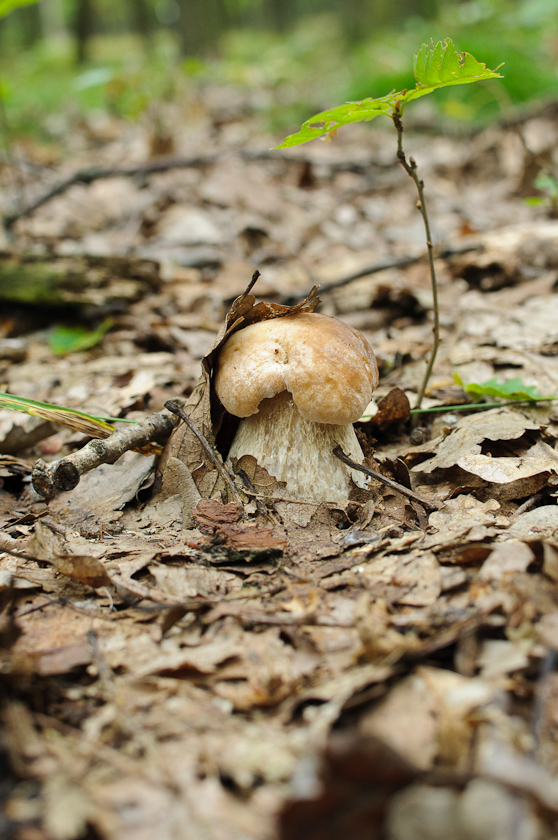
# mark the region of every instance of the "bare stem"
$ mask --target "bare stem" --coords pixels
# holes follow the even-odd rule
[[[412,157],[407,160],[403,147],[403,128],[400,111],[398,109],[391,115],[397,132],[398,143],[397,150],[397,159],[415,183],[419,197],[416,205],[422,216],[425,228],[431,278],[434,323],[432,328],[433,336],[432,350],[423,379],[417,397],[416,409],[420,409],[421,405],[436,358],[440,341],[438,296],[432,239],[424,192],[424,183],[417,174],[417,164]]]
[[[226,483],[232,495],[236,502],[242,504],[242,500],[230,476],[227,472],[219,457],[207,439],[201,432],[193,421],[181,406],[169,399],[165,404],[166,409],[179,417],[188,427],[198,439],[210,460]],[[259,272],[255,272],[252,281],[252,285],[256,282]]]

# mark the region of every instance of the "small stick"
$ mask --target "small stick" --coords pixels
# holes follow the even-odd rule
[[[261,275],[260,271],[256,269],[253,274],[249,283],[242,296],[243,297],[248,295],[251,291],[258,279]]]
[[[205,165],[213,162],[214,156],[201,157],[180,157],[166,158],[131,167],[117,167],[104,169],[99,167],[94,167],[78,171],[46,192],[35,201],[20,211],[4,217],[4,223],[8,229],[19,219],[31,215],[38,209],[45,204],[66,191],[73,185],[79,183],[88,185],[97,180],[123,176],[132,177],[151,174],[166,171],[173,168],[185,168]]]
[[[210,460],[226,483],[230,490],[236,502],[242,505],[242,500],[230,476],[209,442],[201,432],[193,421],[186,413],[181,406],[172,401],[165,402],[165,408],[180,418],[185,423],[198,439]],[[257,277],[253,281],[255,284]]]
[[[365,466],[352,461],[343,451],[340,446],[336,446],[333,451],[333,454],[349,467],[362,472],[372,477],[399,493],[431,510],[439,510],[439,505],[422,498],[411,490],[379,473]]]
[[[32,473],[32,483],[35,490],[42,496],[48,499],[52,498],[56,492],[73,490],[78,484],[81,476],[104,463],[112,464],[125,452],[154,441],[161,442],[167,439],[176,424],[174,418],[165,413],[152,414],[132,427],[116,431],[104,440],[92,440],[81,449],[60,460],[48,463],[41,459],[36,460]]]

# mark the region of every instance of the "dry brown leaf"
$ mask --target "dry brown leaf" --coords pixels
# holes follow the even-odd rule
[[[64,551],[64,542],[60,536],[52,531],[40,521],[36,524],[34,537],[28,550],[39,560],[50,563],[62,574],[79,582],[95,588],[111,585],[112,581],[103,564],[95,555],[77,555],[69,554]]]
[[[378,427],[383,430],[395,423],[408,420],[410,416],[410,405],[409,400],[405,393],[402,389],[396,387],[391,389],[385,396],[378,401],[376,414],[368,420],[370,424]]]
[[[442,591],[442,573],[437,559],[433,552],[415,553],[399,563],[391,582],[403,591],[393,599],[397,603],[413,606],[427,606],[435,603]]]
[[[545,538],[553,539],[558,542],[558,505],[544,505],[521,514],[511,523],[509,530],[510,535],[519,539],[534,540]]]
[[[224,505],[214,500],[202,500],[198,502],[193,514],[202,532],[213,535],[213,542],[218,542],[237,552],[248,555],[244,558],[249,561],[252,555],[266,555],[270,557],[280,555],[287,545],[285,538],[276,535],[272,529],[259,527],[255,524],[238,524],[244,513],[242,506],[237,504],[231,503]]]
[[[504,542],[498,543],[484,562],[479,572],[480,579],[498,581],[506,574],[526,571],[535,558],[534,554],[530,547],[526,543],[515,540],[507,540]]]
[[[274,492],[278,487],[282,492],[286,486],[284,482],[278,482],[276,478],[270,475],[265,468],[259,466],[254,456],[248,454],[243,456],[239,459],[233,458],[232,463],[234,471],[237,475],[240,471],[244,471],[253,486],[255,491],[258,495],[267,496],[275,495]]]
[[[437,453],[434,457],[426,462],[414,466],[411,471],[429,473],[438,468],[447,469],[459,464],[460,460],[481,454],[481,443],[486,440],[496,441],[518,439],[528,430],[538,430],[540,425],[526,419],[523,415],[505,408],[498,408],[476,414],[459,420],[454,429],[448,433],[410,451],[414,453]]]
[[[225,524],[231,524],[239,522],[242,519],[244,512],[242,505],[234,503],[223,504],[214,500],[207,500],[203,499],[199,501],[194,510],[194,516],[201,530],[207,533],[213,533],[215,529]]]
[[[448,546],[467,536],[469,541],[478,541],[495,534],[502,528],[509,524],[507,518],[498,514],[501,509],[499,501],[491,499],[485,502],[481,502],[471,496],[463,495],[447,501],[440,510],[433,512],[429,518],[430,528],[436,529],[435,533],[426,536],[423,543],[424,547],[434,547],[440,545]]]

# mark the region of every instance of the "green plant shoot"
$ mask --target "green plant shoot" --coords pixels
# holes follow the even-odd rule
[[[456,384],[460,385],[466,393],[478,396],[487,396],[500,399],[528,402],[552,401],[555,397],[546,397],[538,393],[536,386],[529,386],[524,384],[520,377],[516,377],[504,382],[500,382],[495,378],[489,380],[483,383],[473,383],[465,384],[457,372],[454,372],[453,377]]]
[[[423,218],[429,262],[433,300],[433,337],[432,348],[423,379],[417,394],[416,411],[420,408],[435,361],[440,341],[438,296],[433,246],[424,190],[424,183],[418,176],[416,163],[413,158],[407,158],[403,148],[403,128],[402,117],[407,103],[443,87],[492,79],[501,77],[497,70],[491,70],[468,53],[459,54],[450,38],[446,38],[443,42],[424,44],[414,58],[414,73],[416,84],[414,89],[391,93],[381,98],[370,98],[357,102],[351,102],[317,114],[305,122],[297,133],[290,135],[276,148],[281,149],[300,145],[318,137],[334,135],[341,126],[356,122],[370,121],[382,115],[392,118],[397,134],[397,159],[415,183],[418,194],[417,206]]]
[[[392,116],[396,113],[402,116],[407,103],[444,87],[481,81],[503,77],[495,70],[491,70],[468,53],[459,54],[450,38],[446,38],[443,42],[423,44],[419,51],[414,57],[414,73],[416,84],[414,89],[391,93],[379,98],[368,98],[358,102],[348,102],[340,106],[317,114],[304,122],[299,131],[289,136],[276,148],[281,149],[301,145],[315,138],[335,133],[341,126],[356,122],[370,121],[381,115]]]

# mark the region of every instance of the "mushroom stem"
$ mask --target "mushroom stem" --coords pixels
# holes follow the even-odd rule
[[[229,458],[240,458],[244,455],[252,455],[259,465],[278,480],[286,483],[286,492],[290,495],[319,501],[348,499],[352,480],[358,486],[364,489],[369,487],[368,479],[360,473],[348,467],[333,455],[333,448],[338,445],[354,462],[363,463],[364,456],[352,424],[336,425],[307,421],[295,405],[289,392],[284,391],[274,397],[262,401],[257,413],[242,419],[230,449]]]

